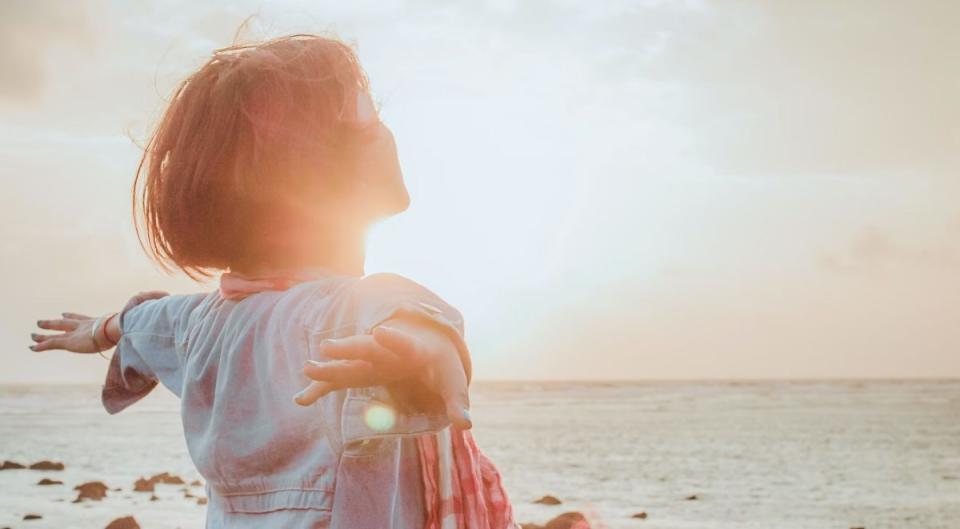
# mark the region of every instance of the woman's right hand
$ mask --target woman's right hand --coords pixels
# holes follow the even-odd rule
[[[36,343],[30,346],[31,350],[37,352],[49,350],[65,350],[76,353],[85,354],[97,353],[112,346],[101,339],[94,339],[93,328],[98,319],[78,313],[67,312],[62,314],[62,319],[40,320],[36,324],[42,329],[56,331],[63,331],[59,334],[46,334],[32,333],[31,337]],[[131,298],[122,310],[121,313],[148,300],[161,298],[170,294],[160,291],[150,291],[139,293]],[[119,328],[116,316],[110,320],[110,328],[105,330],[109,336],[119,337]],[[97,332],[103,333],[103,328]]]
[[[62,313],[62,319],[39,320],[36,325],[44,330],[62,331],[62,334],[47,334],[31,333],[31,337],[36,343],[28,347],[33,351],[37,352],[51,350],[65,350],[76,353],[85,354],[96,353],[100,351],[92,336],[92,328],[97,320],[92,317],[76,313]]]

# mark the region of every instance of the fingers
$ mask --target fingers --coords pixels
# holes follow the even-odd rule
[[[469,399],[468,386],[465,373],[459,358],[453,355],[445,355],[433,368],[433,386],[443,399],[445,404],[446,413],[450,421],[460,429],[469,429],[473,426],[469,411]]]
[[[346,338],[324,340],[318,347],[318,351],[325,357],[333,359],[346,360],[363,360],[375,365],[385,366],[397,362],[397,357],[388,349],[381,346],[371,335],[358,335]]]
[[[307,406],[315,402],[328,393],[341,388],[335,384],[330,382],[315,382],[310,383],[306,388],[295,394],[293,399],[295,403],[301,406]]]
[[[349,387],[361,387],[375,384],[374,372],[372,366],[364,361],[343,361],[339,360],[324,362],[311,361],[304,366],[303,371],[306,375],[315,380],[294,396],[294,402],[302,406],[310,405],[328,393],[332,391]]]
[[[45,336],[41,335],[32,335],[32,337],[37,336],[34,339],[37,343],[28,347],[35,352],[40,352],[49,350],[66,349],[63,335],[49,335]]]
[[[410,360],[419,362],[425,360],[424,356],[419,343],[413,336],[398,329],[385,325],[379,325],[373,331],[373,337],[379,345],[402,357],[406,357]]]
[[[38,320],[36,325],[42,329],[61,331],[73,331],[80,323],[79,319],[55,319],[53,320]]]
[[[47,335],[36,333],[31,333],[31,339],[35,342],[40,343],[46,340],[52,339],[58,335]]]
[[[67,312],[62,313],[62,317],[65,319],[82,320],[86,320],[93,319],[93,317],[85,315],[79,313]]]
[[[363,387],[379,383],[372,365],[366,361],[356,360],[334,360],[325,362],[308,361],[302,371],[313,380],[333,383],[340,387]]]

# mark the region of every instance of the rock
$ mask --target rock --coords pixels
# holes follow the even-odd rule
[[[25,469],[23,468],[27,468],[22,464],[7,460],[6,459],[0,467],[0,470]]]
[[[590,529],[589,523],[583,514],[579,512],[566,512],[550,520],[543,527],[543,529]]]
[[[150,496],[149,501],[158,501],[159,499],[155,494],[153,495]]]
[[[561,500],[551,495],[546,495],[532,502],[536,504],[553,505],[558,505],[562,503]]]
[[[208,501],[208,499],[204,497],[201,497],[197,499],[197,504],[200,505],[207,505]]]
[[[107,525],[105,529],[140,529],[140,527],[133,516],[128,516],[120,518],[114,520]]]
[[[184,480],[181,477],[164,472],[163,473],[155,475],[149,479],[155,483],[158,483],[174,485],[181,485],[185,484]]]
[[[164,472],[163,473],[154,475],[149,478],[139,478],[134,484],[133,490],[136,492],[154,492],[156,484],[185,485],[184,481],[181,477]]]
[[[135,482],[133,490],[136,492],[154,492],[155,488],[155,483],[154,481],[142,478],[140,478]]]
[[[699,499],[698,495],[694,494],[689,496],[688,496],[684,499],[687,501],[692,501],[697,500]]]
[[[63,483],[62,481],[58,480],[54,480],[47,478],[43,478],[36,484],[41,486],[50,485],[62,485]]]
[[[27,514],[23,516],[23,520],[25,521],[32,520],[37,520],[42,519],[42,515],[36,514]]]
[[[203,482],[199,480],[192,480],[194,481],[190,482],[190,486],[194,486],[196,487],[203,486]]]
[[[860,526],[856,526],[854,527],[849,528],[851,529],[865,529],[864,527]]]
[[[188,498],[193,498],[196,497],[189,492],[190,491],[185,491],[184,494],[184,498],[190,499]]]
[[[78,503],[85,499],[90,499],[96,501],[100,501],[107,495],[108,487],[103,483],[98,481],[81,484],[73,488],[79,491],[78,495],[74,503]]]
[[[30,465],[29,469],[33,470],[54,471],[62,471],[65,467],[63,463],[44,460],[45,461],[40,461]]]
[[[647,513],[642,511],[632,515],[631,518],[638,519],[646,519],[648,515],[647,514]]]

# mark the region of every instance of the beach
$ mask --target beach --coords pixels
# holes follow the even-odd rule
[[[478,444],[500,467],[519,522],[541,524],[566,511],[584,512],[595,528],[892,528],[955,529],[960,527],[960,381],[644,382],[477,382],[472,389],[472,412]],[[48,471],[21,469],[0,471],[0,528],[104,527],[113,519],[133,514],[142,528],[203,528],[205,491],[190,461],[182,436],[176,398],[162,389],[115,417],[101,410],[97,386],[1,386],[0,391],[0,459],[28,464],[43,460],[63,462],[65,469]],[[185,484],[157,484],[153,493],[133,491],[135,480],[164,472],[181,477]],[[100,481],[108,487],[104,499],[76,502],[76,484]],[[533,503],[546,494],[560,499],[559,506]],[[64,482],[60,485],[36,485],[43,478]],[[41,514],[41,519],[23,520],[26,514]]]

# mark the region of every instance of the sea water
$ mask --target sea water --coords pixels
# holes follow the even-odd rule
[[[658,382],[477,382],[472,389],[472,413],[478,445],[500,466],[518,521],[541,523],[565,511],[581,511],[591,519],[594,527],[679,529],[770,528],[879,528],[960,529],[960,381]],[[206,509],[196,499],[206,495],[203,487],[159,485],[155,494],[131,492],[135,479],[166,471],[191,480],[199,478],[187,454],[175,398],[162,389],[117,416],[108,416],[99,405],[99,389],[94,386],[0,386],[0,458],[26,463],[49,458],[66,463],[64,472],[0,471],[0,527],[30,528],[103,527],[114,518],[133,514],[144,529],[202,528]],[[103,481],[112,489],[103,501],[74,503],[73,485],[92,480]],[[562,505],[550,506],[532,503],[546,493],[560,498]],[[43,476],[64,481],[64,485],[36,486]],[[27,512],[43,515],[41,520],[21,521]],[[631,518],[644,511],[646,519]]]

